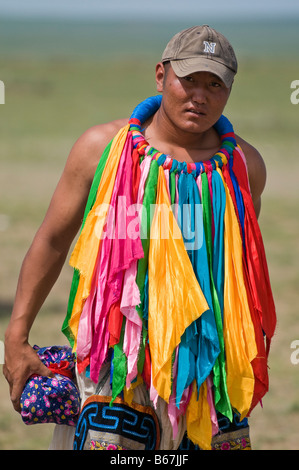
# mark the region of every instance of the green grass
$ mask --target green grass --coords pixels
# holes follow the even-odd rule
[[[1,123],[0,153],[1,157],[0,190],[0,247],[1,253],[0,276],[0,341],[8,321],[21,262],[42,219],[71,147],[82,132],[92,125],[129,115],[136,103],[147,96],[156,93],[154,83],[154,66],[159,57],[157,51],[173,32],[175,25],[169,25],[166,29],[148,26],[132,29],[124,26],[109,30],[111,40],[108,48],[96,27],[65,25],[63,36],[61,26],[14,24],[2,22],[0,30],[1,54],[2,58],[0,76],[6,87],[6,104],[0,107]],[[264,29],[263,46],[260,50],[261,36],[250,35],[254,48],[249,48],[250,28],[224,26],[224,32],[238,38],[237,47],[240,52],[240,67],[226,111],[227,116],[232,120],[236,132],[258,148],[264,157],[268,171],[268,181],[264,195],[260,222],[265,243],[278,316],[278,325],[270,357],[270,391],[264,401],[264,408],[256,409],[253,414],[251,433],[254,447],[258,449],[299,449],[299,435],[297,424],[299,417],[298,405],[299,367],[291,364],[291,342],[299,337],[299,325],[297,321],[299,272],[298,267],[299,198],[297,181],[299,168],[297,152],[299,105],[295,106],[290,103],[290,82],[299,78],[298,65],[298,53],[295,49],[294,40],[298,25],[291,24],[286,30],[289,53],[284,55],[284,47],[275,39],[276,55],[269,49],[275,26]],[[45,425],[26,427],[11,407],[6,382],[0,375],[0,449],[47,449],[53,427]],[[31,341],[40,345],[66,342],[60,331],[65,312],[72,272],[66,265],[58,282],[43,308],[31,334]],[[152,32],[154,39],[150,49],[147,45]],[[115,39],[124,36],[123,45]]]

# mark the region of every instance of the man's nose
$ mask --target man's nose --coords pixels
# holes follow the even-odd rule
[[[207,100],[207,95],[205,87],[202,85],[198,85],[193,89],[192,98],[193,102],[197,103],[198,104],[206,104]]]

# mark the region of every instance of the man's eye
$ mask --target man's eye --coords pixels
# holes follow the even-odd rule
[[[212,85],[210,86],[217,87],[221,87],[221,83],[219,82],[214,81],[210,83]]]
[[[187,82],[192,82],[193,81],[193,77],[191,76],[187,76],[183,78],[185,79],[183,80],[189,81]]]

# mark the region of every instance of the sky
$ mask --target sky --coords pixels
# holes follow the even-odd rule
[[[18,0],[0,0],[0,17],[7,15],[31,17],[42,16],[61,18],[71,17],[88,18],[103,18],[126,19],[130,18],[151,19],[159,19],[164,21],[168,19],[199,18],[195,23],[200,23],[200,16],[225,19],[240,17],[247,19],[248,17],[269,18],[286,16],[299,17],[299,0],[253,0],[247,1],[235,0],[150,0],[146,2],[139,0]]]

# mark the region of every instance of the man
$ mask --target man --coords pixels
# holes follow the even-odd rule
[[[20,398],[25,382],[32,374],[49,375],[50,371],[40,362],[28,342],[30,329],[38,312],[57,278],[84,216],[85,224],[72,257],[72,264],[78,274],[76,299],[71,301],[73,310],[64,325],[78,356],[78,381],[83,407],[75,438],[75,448],[144,448],[176,449],[191,445],[206,448],[216,448],[230,446],[230,440],[237,442],[237,448],[250,448],[246,416],[267,390],[267,353],[263,340],[264,333],[269,344],[275,325],[275,315],[263,249],[256,222],[266,179],[265,165],[259,151],[239,137],[235,137],[227,123],[223,136],[219,125],[237,70],[237,62],[233,49],[225,37],[208,26],[193,27],[179,33],[170,40],[156,69],[157,91],[162,94],[162,101],[149,105],[152,109],[134,113],[129,132],[126,119],[96,126],[86,131],[73,146],[48,210],[22,265],[14,307],[6,335],[6,356],[4,372],[10,386],[12,404],[20,412]],[[117,275],[110,281],[97,281],[109,275],[113,265],[112,254],[105,265],[104,255],[122,246],[119,240],[105,243],[99,234],[95,235],[96,201],[101,208],[106,200],[111,205],[119,177],[118,195],[127,195],[133,203],[145,201],[147,186],[140,186],[147,163],[146,183],[153,165],[153,149],[160,150],[153,189],[155,205],[169,204],[166,192],[183,208],[183,196],[188,186],[187,202],[198,200],[203,207],[203,218],[193,223],[204,224],[204,249],[187,252],[171,233],[171,242],[163,245],[157,240],[129,246],[136,254],[127,270],[117,267]],[[115,411],[117,421],[134,427],[135,432],[107,431],[103,422],[82,434],[82,423],[89,406],[98,407],[98,414]],[[127,293],[131,298],[144,259],[147,259],[135,304],[124,305],[121,289],[130,273],[135,279]],[[95,173],[111,140],[112,144],[93,204],[84,212]],[[164,298],[169,300],[173,286],[186,288],[185,295],[177,295],[160,318],[156,317]],[[229,268],[235,281],[217,281],[217,273]],[[152,238],[155,229],[159,232],[161,219],[156,212],[147,238]],[[145,421],[155,430],[149,433],[154,444],[142,437]],[[64,441],[64,429],[60,425],[52,448]],[[142,144],[132,149],[131,135],[134,141],[135,124]],[[254,273],[257,269],[266,301],[262,299]],[[251,255],[248,241],[255,239],[255,261]],[[116,339],[112,335],[112,321],[118,319]],[[235,354],[247,365],[235,368]],[[135,412],[139,435],[132,423],[129,418]],[[216,233],[221,233],[224,241],[217,245]],[[224,428],[232,432],[229,438],[223,439]],[[115,371],[120,363],[127,376]],[[72,446],[73,430],[67,430],[71,438],[66,447]],[[233,342],[231,327],[240,339]],[[121,180],[127,167],[129,172],[126,181]],[[204,275],[200,270],[205,262],[207,267]],[[246,187],[247,170],[251,188]],[[235,253],[236,245],[245,250]],[[243,268],[232,270],[238,262]],[[184,372],[182,365],[184,357],[187,361]],[[175,332],[168,342],[169,331]],[[96,310],[93,301],[101,306]],[[144,306],[141,310],[139,294]],[[123,381],[118,390],[117,381]]]

